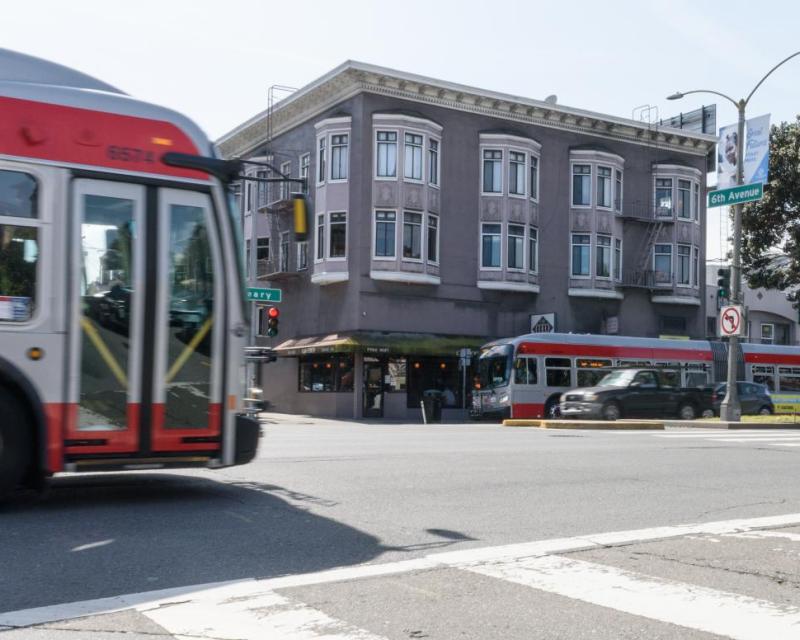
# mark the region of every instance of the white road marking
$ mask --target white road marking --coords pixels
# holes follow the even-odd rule
[[[83,551],[104,546],[108,545],[114,542],[113,538],[104,540],[77,546],[71,549],[71,552],[76,552]]]
[[[524,558],[537,558],[570,552],[694,535],[724,535],[800,525],[800,512],[783,515],[600,533],[574,537],[438,553],[416,559],[382,564],[365,564],[260,580],[255,578],[122,595],[80,602],[68,603],[0,613],[0,627],[23,627],[132,609],[145,613],[155,620],[162,615],[156,611],[180,608],[203,601],[210,610],[218,603],[230,600],[270,597],[274,590],[442,568],[472,569],[486,563],[511,562]],[[297,614],[297,620],[310,620],[316,613],[304,610]],[[296,636],[312,638],[323,636]],[[349,636],[356,638],[369,636]]]
[[[775,531],[756,531],[740,533],[736,533],[722,534],[727,537],[750,539],[772,539],[774,538],[787,539],[794,542],[800,542],[800,534],[786,531],[777,530]]]
[[[254,592],[248,584],[238,584],[219,588],[205,593],[202,597],[169,606],[157,606],[139,611],[180,640],[194,640],[204,637],[226,640],[260,640],[272,638],[286,640],[382,640],[382,636],[378,636],[330,617],[320,611],[268,590]]]
[[[725,437],[713,438],[712,440],[720,442],[795,442],[800,441],[800,436],[771,436],[773,437],[766,436],[746,438],[729,436],[731,437]]]
[[[483,565],[468,570],[484,575],[508,581],[639,616],[741,640],[796,640],[800,635],[800,608],[776,605],[770,602],[737,594],[646,576],[614,567],[556,556],[549,556],[506,563]]]

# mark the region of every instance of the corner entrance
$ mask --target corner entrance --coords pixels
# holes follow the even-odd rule
[[[363,417],[368,418],[382,418],[384,414],[384,389],[385,371],[386,363],[374,357],[364,356],[364,374],[363,378],[364,382],[363,397]]]

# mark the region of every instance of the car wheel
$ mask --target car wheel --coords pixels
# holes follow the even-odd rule
[[[557,419],[561,417],[561,413],[559,403],[556,399],[556,401],[551,400],[545,405],[544,416],[547,419]]]
[[[604,420],[613,421],[619,420],[622,414],[621,409],[618,403],[614,402],[610,402],[603,405],[601,412],[602,416]]]
[[[691,404],[687,403],[680,406],[678,410],[678,417],[682,420],[694,420],[696,417],[696,412],[695,407]]]
[[[774,412],[767,406],[763,406],[759,409],[758,414],[761,415],[770,415]]]

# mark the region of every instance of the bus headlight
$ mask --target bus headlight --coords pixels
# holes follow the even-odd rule
[[[499,404],[507,404],[509,398],[507,393],[503,393],[505,394],[500,395],[498,401]]]

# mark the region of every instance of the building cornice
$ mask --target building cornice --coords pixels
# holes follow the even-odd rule
[[[267,127],[268,111],[263,111],[219,139],[218,144],[221,153],[225,158],[245,156],[267,142],[270,133],[273,138],[313,118],[341,102],[361,93],[369,93],[527,124],[587,135],[600,139],[613,140],[675,151],[696,156],[705,156],[716,142],[716,137],[667,127],[653,128],[646,123],[515,96],[493,92],[357,62],[348,61],[280,102],[271,111],[271,127]]]

